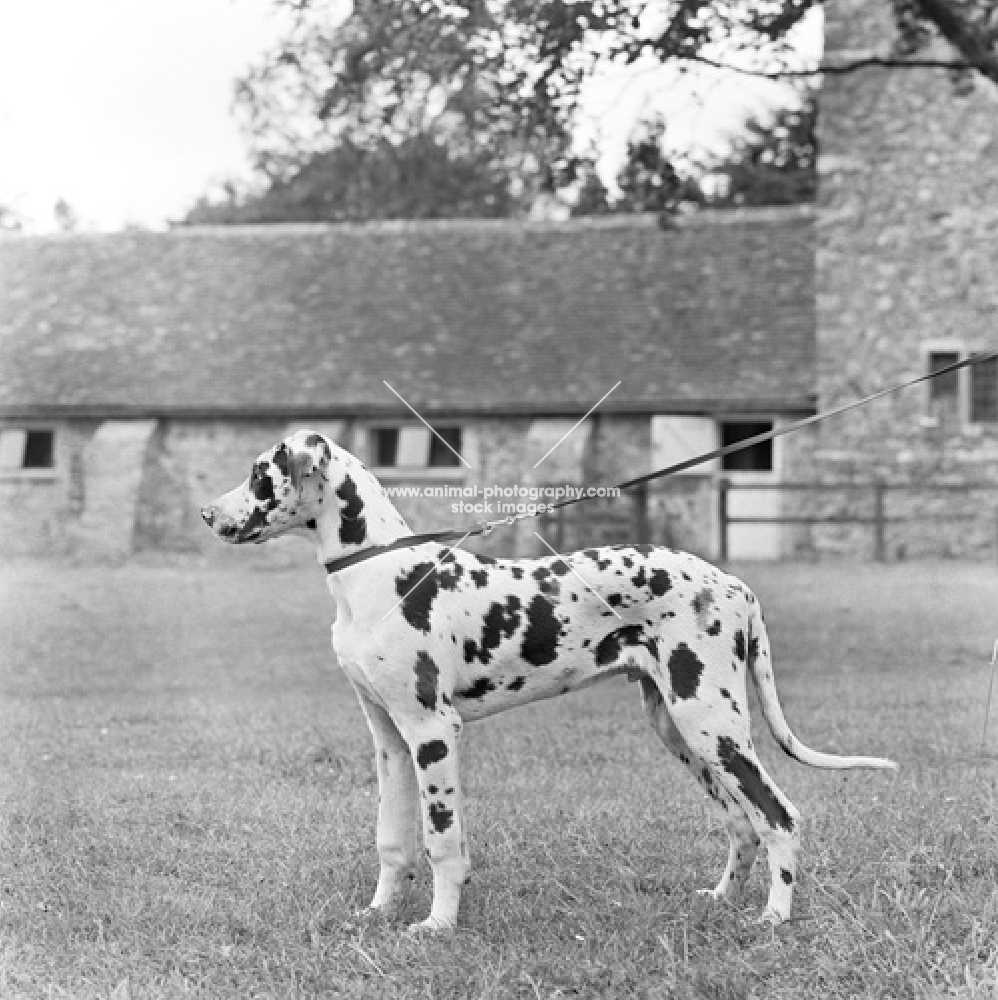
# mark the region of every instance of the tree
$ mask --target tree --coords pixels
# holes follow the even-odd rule
[[[74,232],[80,227],[80,221],[78,213],[65,199],[59,198],[56,202],[53,208],[53,214],[54,220],[59,230],[63,232]]]
[[[218,200],[204,197],[195,204],[185,221],[189,224],[300,222],[337,222],[382,219],[423,219],[449,217],[504,217],[515,213],[516,201],[508,178],[485,153],[463,156],[452,152],[435,135],[423,133],[408,137],[395,145],[382,137],[365,148],[348,137],[328,151],[317,153],[287,177],[275,177],[261,194],[249,194],[229,183]]]
[[[847,73],[864,66],[900,67],[937,66],[998,81],[998,0],[888,0],[899,31],[891,54],[865,55],[822,67],[801,66],[790,42],[793,31],[821,0],[622,0],[356,0],[351,16],[332,24],[326,0],[274,0],[296,12],[295,30],[238,84],[237,103],[252,141],[255,165],[268,184],[263,196],[230,195],[219,202],[202,199],[188,221],[259,221],[514,214],[526,210],[539,194],[572,189],[578,196],[577,213],[614,209],[588,158],[573,153],[571,137],[582,86],[601,65],[674,62],[682,66],[700,63],[767,77],[810,80],[816,72]],[[786,116],[771,135],[759,122],[717,175],[731,204],[779,203],[808,195],[814,147],[801,137],[810,120],[807,114],[796,124]],[[638,204],[665,207],[691,195],[657,143],[647,136],[632,144],[617,211]],[[945,38],[956,55],[940,59],[930,45]]]
[[[798,204],[814,200],[817,193],[816,153],[815,136],[816,114],[815,101],[811,97],[798,109],[783,109],[776,114],[772,122],[763,122],[753,118],[746,123],[746,135],[735,143],[729,155],[706,170],[706,177],[700,181],[710,192],[704,196],[705,202],[715,207],[730,207]]]
[[[505,213],[551,183],[551,166],[564,161],[572,142],[567,122],[530,122],[523,107],[503,100],[504,52],[482,50],[482,39],[495,39],[507,26],[492,4],[477,0],[456,20],[448,7],[408,0],[356,0],[351,16],[331,27],[323,12],[293,0],[301,14],[295,32],[237,85],[237,104],[250,134],[256,168],[268,179],[274,202],[297,211],[320,203],[324,218],[378,217],[399,212],[416,217]]]
[[[0,202],[0,232],[14,233],[23,231],[24,226],[24,221],[21,213],[9,205],[4,203]]]
[[[817,72],[848,72],[863,66],[942,66],[975,71],[998,83],[998,0],[888,0],[898,27],[898,41],[891,55],[868,55],[821,67],[796,66],[788,37],[822,0],[675,0],[667,5],[658,0],[399,0],[359,0],[354,14],[334,32],[325,27],[320,0],[275,0],[299,13],[299,28],[241,86],[239,98],[262,153],[272,156],[276,134],[288,138],[286,98],[295,90],[310,101],[308,114],[322,122],[389,111],[395,123],[436,88],[445,93],[445,109],[462,111],[474,135],[481,126],[515,145],[565,137],[582,85],[598,65],[613,62],[631,64],[643,60],[729,66],[742,72],[771,77],[808,77]],[[955,49],[956,57],[941,59],[927,53],[933,39],[943,38]]]

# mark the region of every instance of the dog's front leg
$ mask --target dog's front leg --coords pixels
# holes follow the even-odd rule
[[[461,894],[470,866],[464,827],[459,771],[458,744],[463,722],[457,712],[449,705],[427,719],[398,720],[412,753],[419,786],[425,844],[433,875],[433,899],[429,918],[411,928],[435,931],[451,929],[456,925]]]
[[[387,711],[358,689],[360,702],[374,739],[379,790],[379,801],[376,840],[380,863],[379,879],[369,909],[383,911],[394,903],[406,882],[414,878],[418,852],[418,790],[409,749]]]

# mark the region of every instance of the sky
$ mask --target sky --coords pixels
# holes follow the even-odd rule
[[[198,196],[226,177],[249,177],[247,147],[231,109],[235,79],[280,38],[287,23],[268,0],[35,0],[0,4],[0,33],[5,49],[0,64],[0,203],[17,210],[31,233],[54,229],[53,206],[62,198],[74,209],[84,229],[115,230],[132,224],[159,228],[182,216]],[[658,110],[668,119],[667,133],[677,148],[717,149],[750,113],[760,114],[787,97],[780,85],[708,72],[680,78],[674,69],[639,67],[626,74],[608,73],[589,87],[583,133],[603,150],[601,174],[612,179],[635,119]],[[820,49],[820,20],[802,32],[802,48],[810,53]]]

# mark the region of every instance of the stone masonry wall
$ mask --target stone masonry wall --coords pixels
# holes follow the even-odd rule
[[[826,409],[926,372],[927,351],[957,344],[967,351],[998,348],[995,314],[998,307],[998,93],[988,81],[977,80],[971,92],[963,93],[942,70],[865,70],[825,79],[821,96],[819,169],[821,174],[817,298],[820,405]],[[878,476],[906,487],[888,495],[888,515],[922,520],[890,526],[887,553],[893,558],[918,555],[995,557],[996,491],[926,490],[924,484],[998,483],[998,424],[968,424],[960,412],[932,412],[924,385],[821,425],[813,457],[815,477],[867,481]],[[889,47],[894,32],[887,0],[836,0],[826,5],[826,60]],[[869,531],[834,526],[814,530],[814,552],[868,556]],[[819,510],[868,512],[869,497],[825,494],[807,501]]]
[[[9,475],[0,482],[0,556],[6,558],[41,554],[64,555],[72,550],[74,542],[72,533],[83,511],[85,496],[83,453],[98,427],[98,421],[63,421],[44,424],[54,431],[54,469],[51,475]]]

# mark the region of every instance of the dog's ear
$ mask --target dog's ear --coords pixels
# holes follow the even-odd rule
[[[300,492],[303,480],[313,472],[315,467],[313,457],[309,450],[298,452],[290,452],[288,466],[288,472],[294,492]]]

